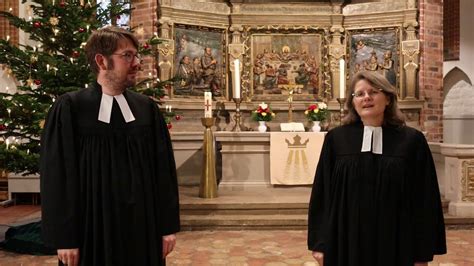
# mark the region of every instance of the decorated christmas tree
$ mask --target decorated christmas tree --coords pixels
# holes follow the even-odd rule
[[[0,167],[9,172],[28,174],[38,173],[38,163],[40,147],[40,136],[47,112],[57,97],[67,92],[82,89],[95,79],[88,67],[84,49],[85,43],[92,31],[110,24],[116,24],[121,17],[130,14],[131,10],[129,1],[113,1],[104,7],[86,0],[34,0],[32,5],[28,7],[32,17],[20,18],[7,11],[0,12],[0,16],[5,17],[14,26],[27,33],[35,45],[13,45],[8,38],[0,40],[0,64],[7,73],[16,79],[17,85],[16,91],[11,90],[0,94]],[[151,77],[142,81],[133,89],[142,93],[153,96],[158,100],[164,93],[162,89],[169,81],[160,82],[157,78]],[[159,38],[153,37],[140,46],[139,52],[143,55],[153,55],[153,46],[160,43]]]

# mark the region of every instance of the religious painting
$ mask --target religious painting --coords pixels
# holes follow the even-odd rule
[[[252,34],[252,49],[251,86],[254,99],[268,99],[275,100],[283,98],[282,95],[291,95],[294,100],[311,100],[319,97],[321,90],[321,56],[322,36],[319,34]]]
[[[225,73],[226,66],[225,51],[226,35],[224,29],[215,29],[203,27],[179,25],[175,25],[174,34],[175,51],[174,64],[174,75],[179,79],[174,83],[173,90],[173,96],[192,98],[195,96],[203,96],[206,91],[212,92],[213,97],[224,97],[227,95]]]
[[[348,39],[350,44],[348,45],[350,57],[349,60],[349,77],[362,70],[374,71],[378,72],[386,77],[393,86],[398,87],[399,81],[399,49],[400,43],[399,28],[384,28],[382,29],[358,30],[352,31],[348,31],[349,37]]]

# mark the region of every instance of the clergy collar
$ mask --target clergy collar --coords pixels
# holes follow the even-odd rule
[[[99,110],[98,119],[98,120],[106,123],[110,123],[110,119],[112,111],[113,99],[114,99],[114,97],[118,104],[125,121],[128,123],[133,121],[136,119],[135,118],[128,104],[126,99],[123,94],[121,94],[113,96],[102,93],[102,96]]]
[[[378,154],[382,154],[383,146],[382,148],[383,138],[383,132],[382,127],[381,127],[364,126],[363,138],[361,152],[368,152],[372,151],[372,153]]]

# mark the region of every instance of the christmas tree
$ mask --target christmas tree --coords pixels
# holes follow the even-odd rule
[[[38,173],[38,163],[40,147],[40,136],[47,112],[57,97],[67,92],[82,89],[95,79],[88,67],[85,53],[83,49],[89,36],[93,30],[111,24],[115,24],[120,17],[129,15],[131,10],[129,1],[113,1],[105,7],[85,0],[34,0],[32,5],[27,8],[31,11],[32,17],[20,18],[7,11],[0,12],[0,16],[7,18],[11,24],[29,34],[29,38],[37,44],[33,46],[21,44],[17,46],[12,44],[8,38],[0,40],[0,65],[16,79],[18,85],[15,93],[8,92],[0,93],[0,167],[10,172],[29,174]],[[160,82],[157,78],[150,77],[138,83],[134,90],[160,98],[164,93],[162,88],[171,81]],[[154,55],[153,46],[161,42],[156,36],[140,46],[139,52],[143,55]]]

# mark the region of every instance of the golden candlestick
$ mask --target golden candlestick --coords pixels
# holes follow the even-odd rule
[[[215,151],[215,144],[213,134],[211,128],[215,123],[216,118],[212,117],[210,118],[201,118],[202,125],[205,126],[204,136],[203,143],[203,165],[200,183],[199,197],[204,198],[217,198],[217,183],[216,174]]]
[[[340,125],[342,125],[342,121],[344,116],[344,111],[345,111],[344,107],[346,100],[346,98],[336,98],[336,99],[338,102],[340,106]]]
[[[236,112],[234,116],[235,122],[235,124],[232,130],[232,131],[236,132],[247,131],[247,128],[241,124],[241,114],[240,105],[242,101],[242,98],[233,98],[234,103],[235,101],[236,107]]]

